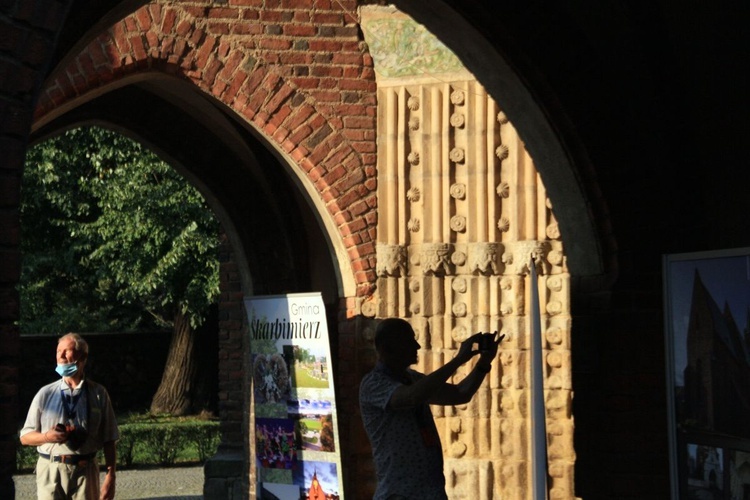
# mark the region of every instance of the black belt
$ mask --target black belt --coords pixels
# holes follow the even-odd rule
[[[40,457],[46,460],[52,460],[50,461],[61,463],[73,465],[85,465],[86,462],[94,458],[96,454],[76,455],[59,455],[51,456],[47,454],[39,453]]]

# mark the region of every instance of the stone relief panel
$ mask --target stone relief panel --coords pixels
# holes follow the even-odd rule
[[[431,372],[455,355],[459,342],[478,331],[498,331],[506,335],[491,372],[471,403],[454,407],[432,407],[444,447],[449,498],[524,498],[530,489],[531,430],[530,425],[530,265],[538,272],[543,333],[545,398],[551,498],[573,498],[574,465],[570,339],[570,282],[563,246],[552,208],[532,160],[501,108],[463,68],[433,51],[444,50],[406,16],[391,9],[362,8],[362,26],[378,72],[378,179],[377,290],[367,314],[375,319],[398,316],[410,321],[422,346],[417,370]],[[399,60],[407,43],[411,54],[425,54],[411,64]],[[471,369],[464,366],[454,377],[459,381]],[[397,37],[406,34],[413,36],[407,42]]]

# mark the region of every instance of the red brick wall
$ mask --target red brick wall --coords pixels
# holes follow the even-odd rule
[[[222,443],[237,447],[243,447],[246,452],[247,440],[242,437],[247,430],[246,422],[249,409],[247,405],[249,401],[249,380],[244,370],[244,362],[248,354],[246,319],[243,302],[244,294],[241,288],[241,279],[235,257],[225,236],[219,253],[220,267],[219,332],[219,392],[218,396],[219,414],[222,424]]]
[[[193,83],[197,88],[228,106],[264,134],[295,162],[300,172],[316,186],[348,249],[360,294],[367,294],[374,276],[375,186],[375,82],[371,59],[360,37],[354,13],[356,1],[265,1],[235,1],[219,6],[204,2],[181,3],[165,6],[154,4],[145,6],[103,32],[66,65],[45,88],[34,117],[42,121],[58,107],[115,82],[140,75],[168,74]]]
[[[12,473],[15,467],[15,450],[17,445],[18,387],[18,373],[20,344],[16,322],[19,315],[19,299],[15,287],[20,275],[20,227],[18,216],[21,172],[34,104],[45,66],[52,52],[54,35],[61,25],[69,2],[23,1],[15,2],[9,0],[0,2],[0,97],[0,498],[12,498],[13,492]]]
[[[151,5],[143,7],[98,36],[47,85],[39,98],[35,120],[44,120],[60,106],[111,83],[141,73],[160,72],[193,82],[198,88],[236,110],[294,160],[321,193],[349,251],[360,294],[368,293],[373,278],[375,210],[375,87],[372,63],[361,41],[354,16],[355,2],[301,1],[233,1],[217,7],[208,2],[192,2],[174,6]],[[3,101],[3,116],[16,118],[3,121],[2,147],[5,154],[0,181],[0,251],[4,257],[0,271],[0,293],[3,298],[0,314],[3,359],[18,358],[17,332],[12,325],[18,315],[18,301],[13,285],[19,274],[17,206],[20,172],[36,89],[41,82],[38,71],[50,56],[52,31],[61,24],[66,7],[58,4],[24,2],[16,20],[3,29],[2,50],[18,50],[18,61],[4,61],[3,73],[15,75],[6,91],[11,94],[26,93],[17,102]],[[235,262],[226,253],[222,263],[221,349],[220,356],[221,385],[219,394],[226,442],[242,442],[245,406],[242,290]],[[12,364],[0,370],[0,386],[7,419],[4,457],[12,457],[15,444],[17,373]]]

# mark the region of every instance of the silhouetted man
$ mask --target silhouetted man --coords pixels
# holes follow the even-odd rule
[[[372,445],[378,483],[374,500],[418,499],[431,500],[446,499],[442,447],[429,405],[459,405],[469,402],[490,370],[503,336],[477,333],[462,342],[455,357],[433,373],[425,375],[408,368],[417,362],[417,353],[420,347],[410,323],[398,318],[391,318],[381,322],[376,329],[375,344],[379,359],[377,366],[363,378],[360,387],[360,408],[365,429]],[[480,358],[470,373],[458,385],[446,382],[460,367],[478,354]]]

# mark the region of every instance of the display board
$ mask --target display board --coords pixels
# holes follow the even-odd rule
[[[700,498],[750,500],[750,248],[708,252],[664,256],[664,291],[666,338],[667,380],[672,498],[687,499]]]
[[[344,498],[338,429],[329,337],[324,304],[320,292],[246,298],[245,303],[249,324],[255,428],[254,454],[257,467],[257,486],[258,498],[289,500],[320,498],[335,500]]]

